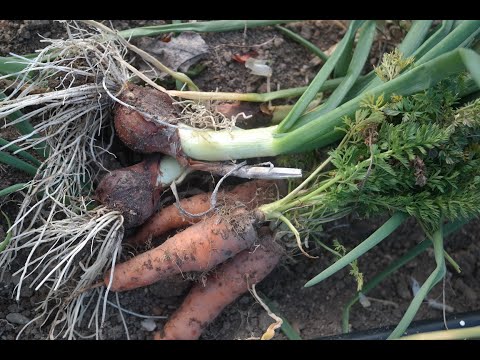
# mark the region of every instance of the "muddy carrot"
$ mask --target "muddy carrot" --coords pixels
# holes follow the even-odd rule
[[[211,217],[191,226],[167,240],[159,246],[143,253],[123,263],[117,264],[114,269],[111,287],[111,291],[124,291],[146,286],[175,274],[193,271],[207,271],[255,243],[257,236],[256,231],[253,226],[254,220],[249,212],[242,208],[237,208],[228,213],[216,214]],[[110,281],[111,269],[105,273],[104,281],[107,286]]]
[[[245,250],[230,261],[222,265],[214,272],[208,276],[205,285],[201,283],[196,284],[191,290],[180,307],[169,319],[162,331],[156,333],[154,339],[159,340],[195,340],[199,338],[206,326],[210,323],[221,313],[223,309],[248,290],[252,285],[260,282],[271,272],[281,257],[281,252],[271,241],[254,249]]]
[[[142,244],[171,230],[183,227],[201,221],[204,217],[190,217],[180,211],[175,203],[162,209],[147,220],[138,230],[135,234],[128,238],[127,242],[137,246]],[[244,205],[247,209],[251,210],[265,203],[275,200],[278,192],[276,184],[274,182],[262,180],[256,180],[235,186],[231,191],[223,191],[218,194],[218,203],[231,203],[238,202]],[[199,214],[208,210],[210,206],[211,193],[204,193],[180,200],[180,207],[189,213],[194,214]]]

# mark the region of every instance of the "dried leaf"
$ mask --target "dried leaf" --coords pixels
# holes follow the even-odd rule
[[[182,32],[179,36],[173,37],[168,41],[163,37],[143,37],[137,41],[137,46],[150,54],[156,58],[166,66],[176,71],[186,72],[189,68],[207,55],[209,50],[208,46],[203,39],[198,33],[190,32]],[[150,69],[146,64],[140,64],[141,70],[145,70]]]

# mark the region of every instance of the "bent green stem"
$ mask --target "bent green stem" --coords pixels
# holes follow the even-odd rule
[[[269,26],[288,23],[297,20],[217,20],[215,21],[205,21],[193,23],[181,23],[141,27],[129,29],[118,32],[119,36],[128,39],[145,36],[154,36],[166,33],[177,33],[186,31],[201,32],[221,32],[247,29],[262,26]]]
[[[296,33],[290,30],[279,25],[274,26],[288,37],[292,39],[302,45],[325,62],[326,61],[327,61],[329,57],[325,53],[312,43]]]
[[[34,166],[20,159],[5,152],[1,151],[0,152],[0,162],[13,167],[26,173],[32,176],[35,176],[37,172],[37,167]]]
[[[304,286],[309,287],[317,284],[337,272],[361,256],[379,243],[391,234],[396,229],[408,218],[407,214],[401,212],[397,212],[369,237],[343,257],[306,283]]]
[[[0,190],[0,197],[6,196],[19,190],[23,189],[27,184],[25,183],[17,183],[19,184],[15,184]]]
[[[310,84],[307,89],[296,103],[288,115],[278,126],[275,133],[284,133],[294,126],[298,119],[303,114],[307,107],[319,91],[322,86],[334,69],[341,56],[346,50],[350,39],[354,38],[356,31],[363,21],[357,21],[353,20],[350,24],[346,34],[343,39],[342,39],[333,53],[322,67]]]
[[[422,253],[427,249],[432,246],[432,242],[428,239],[424,239],[400,258],[391,263],[387,268],[372,278],[369,282],[365,284],[361,291],[356,293],[346,304],[342,312],[342,329],[343,333],[349,333],[349,323],[350,311],[353,305],[358,302],[360,294],[361,293],[365,295],[380,284],[384,280],[389,276]],[[456,221],[448,224],[444,226],[444,235],[447,236],[457,231],[471,220]]]
[[[401,320],[394,330],[389,336],[388,339],[396,339],[402,336],[410,324],[427,295],[430,291],[444,276],[446,271],[444,254],[443,241],[444,236],[443,233],[443,229],[441,226],[432,236],[432,241],[434,249],[435,259],[437,266],[421,287],[410,304],[406,312]]]

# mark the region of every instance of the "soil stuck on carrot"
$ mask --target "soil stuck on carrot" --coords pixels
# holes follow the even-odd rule
[[[124,291],[146,286],[175,274],[193,271],[205,272],[228,259],[243,250],[253,245],[257,239],[257,233],[253,226],[254,220],[248,211],[240,207],[227,212],[224,210],[223,214],[216,214],[190,227],[168,239],[164,243],[125,262],[116,265],[112,274],[111,270],[107,271],[104,277],[104,283],[113,291]]]
[[[179,204],[173,204],[162,209],[158,212],[150,217],[143,225],[139,227],[138,231],[127,239],[128,243],[135,246],[139,246],[148,242],[153,238],[158,237],[171,230],[187,226],[201,221],[204,217],[197,216],[192,218],[185,213],[198,214],[208,211],[211,206],[211,199],[212,193],[201,193],[181,200]],[[217,200],[219,204],[233,206],[241,204],[245,206],[247,210],[253,210],[260,205],[273,201],[278,197],[280,189],[275,182],[263,180],[257,180],[244,183],[236,186],[230,190],[221,190],[218,194]],[[185,211],[179,211],[179,207]]]
[[[273,242],[271,236],[264,238],[261,244],[254,248],[243,251],[229,261],[223,264],[206,277],[205,283],[198,283],[192,288],[182,304],[169,319],[163,329],[155,334],[154,339],[159,340],[195,340],[199,338],[206,326],[214,320],[223,310],[227,306],[251,288],[253,284],[261,282],[274,268],[279,261],[282,253],[281,247]]]

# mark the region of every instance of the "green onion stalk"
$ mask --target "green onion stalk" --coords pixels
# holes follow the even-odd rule
[[[296,122],[305,124],[300,127],[286,132],[282,131],[288,118],[278,125],[263,128],[243,130],[201,130],[181,125],[178,129],[180,145],[187,156],[197,160],[214,161],[251,158],[300,152],[304,152],[329,145],[342,138],[343,133],[337,129],[342,125],[342,119],[353,115],[365,98],[381,96],[388,100],[392,95],[399,96],[408,96],[425,90],[450,76],[459,74],[469,70],[480,63],[480,56],[471,50],[467,49],[456,49],[440,56],[421,65],[417,66],[395,78],[361,94],[340,106],[322,115],[318,116],[313,112],[306,113],[298,118]],[[472,73],[472,77],[476,84],[480,84],[480,78],[478,73]]]
[[[466,49],[478,35],[480,27],[480,21],[472,20],[463,22],[450,32],[452,26],[449,21],[425,41],[431,21],[416,21],[402,43],[398,46],[397,58],[391,56],[390,61],[405,59],[411,55],[411,61],[406,61],[402,64],[397,63],[385,64],[366,76],[360,78],[360,71],[364,67],[369,50],[372,44],[375,27],[375,21],[352,21],[345,36],[285,118],[278,125],[257,129],[226,131],[201,130],[182,125],[178,129],[179,144],[187,156],[197,160],[214,161],[240,159],[304,152],[329,145],[341,139],[343,135],[338,129],[342,123],[342,119],[353,115],[364,99],[381,95],[387,100],[394,96],[407,96],[426,90],[444,79],[467,71],[471,74],[470,85],[466,87],[468,94],[477,90],[480,83],[480,56],[472,50]],[[346,73],[335,85],[333,93],[326,102],[315,109],[306,112],[308,106],[322,88],[332,81],[327,79],[337,67],[345,67],[341,62],[352,49],[352,39],[358,34],[358,42]],[[205,99],[204,93],[194,96],[195,92],[189,91],[171,94],[194,99]],[[380,77],[382,70],[390,76],[382,81]],[[419,58],[417,62],[413,61],[418,53]]]

